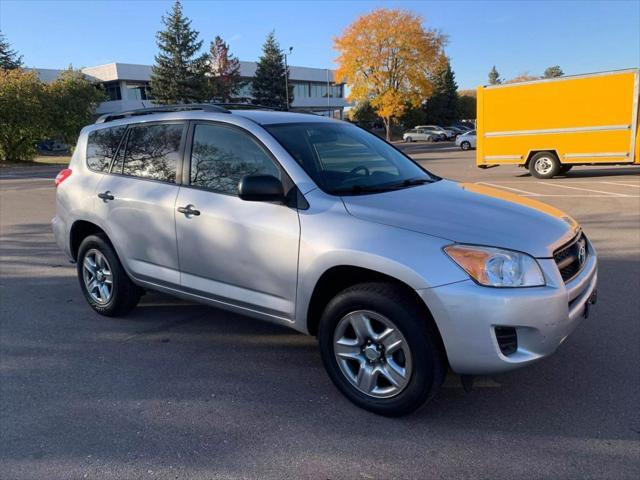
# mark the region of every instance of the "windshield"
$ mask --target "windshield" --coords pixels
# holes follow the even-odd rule
[[[344,123],[294,123],[288,124],[266,125],[265,127],[303,168],[322,189],[328,193],[341,195],[373,193],[409,187],[437,180],[435,176],[431,175],[406,156],[379,138],[358,127]]]

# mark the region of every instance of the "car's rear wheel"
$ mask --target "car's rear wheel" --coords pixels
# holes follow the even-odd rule
[[[89,305],[99,314],[107,316],[117,316],[126,314],[136,306],[141,294],[141,289],[132,282],[124,270],[111,244],[102,235],[92,235],[85,238],[79,247],[77,263],[77,271],[81,289]]]
[[[470,142],[466,141],[462,141],[464,142],[461,142],[460,146],[462,150],[469,150],[471,149],[471,145]]]
[[[318,336],[323,363],[331,379],[341,392],[355,404],[374,413],[389,416],[399,416],[412,412],[434,396],[442,383],[446,364],[440,346],[438,334],[432,321],[414,299],[395,285],[383,283],[367,283],[348,288],[332,299],[325,309],[320,321]]]
[[[534,177],[542,179],[549,179],[560,173],[561,165],[557,157],[554,153],[545,151],[536,153],[531,159],[529,163],[529,168],[530,172]]]

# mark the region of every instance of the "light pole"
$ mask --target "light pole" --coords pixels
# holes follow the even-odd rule
[[[289,108],[289,101],[288,80],[288,72],[287,57],[292,53],[293,47],[290,46],[288,50],[288,54],[286,53],[284,54],[285,68],[284,74],[285,80],[285,84],[286,104],[286,109],[288,112]]]
[[[329,70],[327,67],[326,72],[327,93],[327,112],[329,117],[332,117],[332,111],[330,107],[330,103],[331,93],[329,78]]]

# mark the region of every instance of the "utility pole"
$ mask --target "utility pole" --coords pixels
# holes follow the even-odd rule
[[[289,52],[284,54],[285,68],[284,77],[285,75],[285,83],[286,105],[286,109],[288,112],[289,108],[289,101],[288,80],[288,71],[287,56],[291,54],[293,49],[293,47],[289,47],[288,51]]]
[[[329,70],[327,67],[326,71],[327,91],[327,100],[328,116],[330,117],[332,116],[332,112],[330,108],[330,102],[331,94],[329,78]]]

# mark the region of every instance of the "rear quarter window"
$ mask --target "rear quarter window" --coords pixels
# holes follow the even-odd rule
[[[115,155],[121,140],[126,130],[126,126],[118,126],[91,131],[88,136],[86,158],[86,162],[89,169],[98,172],[107,172],[112,159]]]

